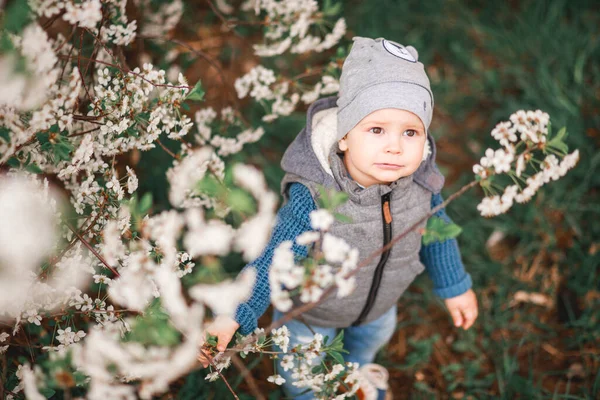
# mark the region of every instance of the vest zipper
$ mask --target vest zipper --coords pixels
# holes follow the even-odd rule
[[[381,281],[384,267],[389,257],[391,250],[391,248],[382,253],[374,274],[372,284],[370,288],[367,300],[361,312],[356,320],[352,324],[352,326],[356,326],[362,324],[374,305]],[[383,226],[384,246],[390,242],[392,237],[392,216],[390,208],[390,193],[382,195],[382,218]]]

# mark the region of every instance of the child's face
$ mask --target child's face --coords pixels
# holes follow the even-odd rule
[[[375,184],[388,184],[413,173],[417,170],[422,160],[426,138],[426,133],[422,122],[419,117],[409,111],[392,108],[388,108],[375,111],[365,117],[338,142],[340,150],[344,151],[344,163],[348,171],[354,180],[365,187]]]

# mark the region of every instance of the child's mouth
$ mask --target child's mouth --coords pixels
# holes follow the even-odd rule
[[[403,165],[384,163],[377,163],[376,166],[382,169],[392,170],[396,170],[404,167]]]

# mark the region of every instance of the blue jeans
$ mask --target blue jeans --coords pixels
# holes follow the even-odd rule
[[[388,343],[395,331],[397,319],[397,308],[395,304],[379,318],[366,324],[344,328],[344,349],[350,352],[343,354],[346,362],[357,362],[360,366],[373,362],[377,351]],[[310,330],[303,322],[294,319],[285,323],[290,333],[289,349],[299,344],[305,344],[311,342],[314,337]],[[313,394],[310,392],[297,396],[308,388],[299,388],[292,385],[291,370],[284,371],[280,364],[281,358],[276,362],[277,372],[287,381],[282,385],[287,395],[297,400],[314,399]],[[329,337],[328,343],[339,333],[340,329],[336,328],[328,328],[317,326],[311,326],[315,333],[319,333]],[[274,308],[273,321],[280,319],[283,314]],[[312,364],[317,366],[322,358],[318,358]],[[281,351],[280,347],[273,345],[275,351]]]

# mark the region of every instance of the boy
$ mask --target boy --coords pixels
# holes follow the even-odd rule
[[[207,330],[219,337],[218,350],[223,351],[239,326],[242,334],[251,333],[270,302],[268,270],[275,249],[283,240],[292,240],[303,232],[311,229],[309,213],[316,209],[317,185],[346,192],[350,198],[337,211],[350,217],[351,223],[334,222],[329,231],[359,250],[361,259],[380,248],[443,201],[440,194],[444,179],[435,165],[435,144],[428,131],[433,112],[433,97],[423,64],[419,62],[416,49],[381,38],[354,37],[352,48],[342,67],[339,98],[331,97],[318,100],[309,107],[306,126],[286,151],[281,163],[286,174],[281,184],[281,191],[285,199],[269,244],[260,257],[251,264],[257,268],[257,281],[251,298],[239,306],[234,320],[221,317]],[[339,329],[345,329],[344,347],[350,352],[344,359],[363,365],[372,362],[377,351],[388,342],[396,327],[396,301],[420,272],[426,268],[434,284],[434,293],[443,299],[456,325],[468,329],[477,317],[477,303],[469,274],[465,272],[455,239],[421,246],[421,234],[415,229],[388,251],[357,272],[355,291],[340,300],[334,294],[302,316],[304,322],[293,320],[286,324],[290,332],[290,348],[315,337],[304,323],[308,323],[314,331],[333,338]],[[291,385],[291,372],[277,367],[286,382],[284,386],[289,395],[296,395],[304,390]],[[306,257],[308,248],[294,244],[293,249],[297,256]],[[442,210],[436,215],[449,222],[448,215]],[[282,314],[275,310],[273,318],[278,320]]]

